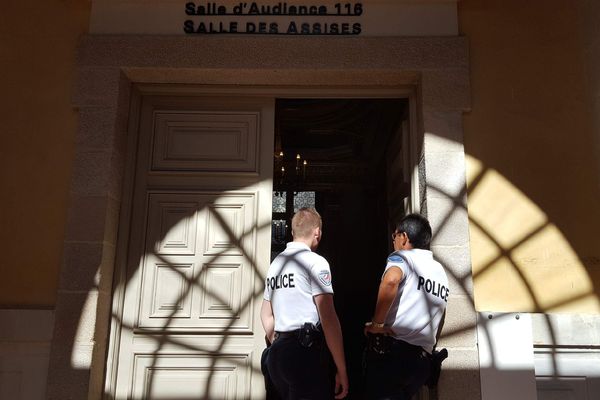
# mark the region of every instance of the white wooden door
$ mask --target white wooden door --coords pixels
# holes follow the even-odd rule
[[[115,293],[122,292],[123,303],[115,302],[118,329],[113,342],[113,362],[109,361],[109,397],[120,399],[259,399],[265,396],[258,362],[265,342],[258,312],[262,298],[263,278],[269,263],[274,107],[274,99],[247,96],[223,97],[205,95],[180,97],[142,96],[139,109],[138,139],[127,251],[126,270]]]

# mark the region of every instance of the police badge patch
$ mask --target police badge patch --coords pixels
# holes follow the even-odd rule
[[[321,283],[326,286],[330,286],[331,284],[331,275],[329,271],[327,270],[323,270],[319,272],[318,276]]]
[[[404,262],[404,260],[401,256],[394,254],[393,254],[389,256],[387,261],[389,262],[393,262],[402,263]]]

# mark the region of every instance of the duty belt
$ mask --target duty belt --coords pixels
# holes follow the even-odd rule
[[[391,352],[393,347],[402,353],[407,354],[414,355],[426,353],[421,346],[411,344],[403,340],[397,339],[390,336],[386,336],[379,334],[367,334],[367,348],[368,350],[381,355],[386,354]]]
[[[283,338],[298,337],[298,336],[300,329],[297,329],[297,330],[281,332],[275,332],[275,339]]]
[[[275,339],[284,338],[296,338],[303,347],[311,347],[315,341],[320,341],[324,335],[320,329],[320,326],[318,327],[311,323],[308,322],[303,325],[303,327],[292,331],[279,332],[275,332]]]

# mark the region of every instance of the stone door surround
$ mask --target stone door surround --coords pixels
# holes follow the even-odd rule
[[[101,399],[104,392],[106,363],[112,360],[108,350],[113,307],[120,300],[113,298],[113,272],[123,270],[116,263],[120,212],[127,197],[122,194],[132,185],[125,173],[128,160],[129,114],[136,111],[129,102],[139,85],[149,84],[159,92],[164,84],[176,85],[180,94],[193,93],[197,86],[220,93],[248,86],[257,90],[275,87],[314,90],[319,87],[348,88],[358,91],[371,88],[410,88],[416,94],[412,112],[422,139],[420,174],[425,183],[421,192],[422,211],[426,211],[436,234],[432,249],[447,267],[453,288],[445,329],[456,333],[446,337],[442,342],[451,352],[439,390],[445,399],[480,398],[475,312],[472,295],[462,122],[462,113],[470,108],[468,56],[468,43],[464,37],[401,38],[397,37],[200,37],[137,35],[90,35],[82,39],[78,53],[73,102],[79,113],[79,125],[59,287],[56,307],[54,336],[51,348],[47,392],[48,399]]]

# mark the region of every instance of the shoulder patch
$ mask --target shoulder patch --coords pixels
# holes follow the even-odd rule
[[[321,283],[326,286],[331,286],[331,275],[329,271],[327,270],[323,270],[319,272],[318,277]]]
[[[389,256],[387,261],[389,262],[404,263],[404,259],[400,256],[395,254],[393,254]]]

